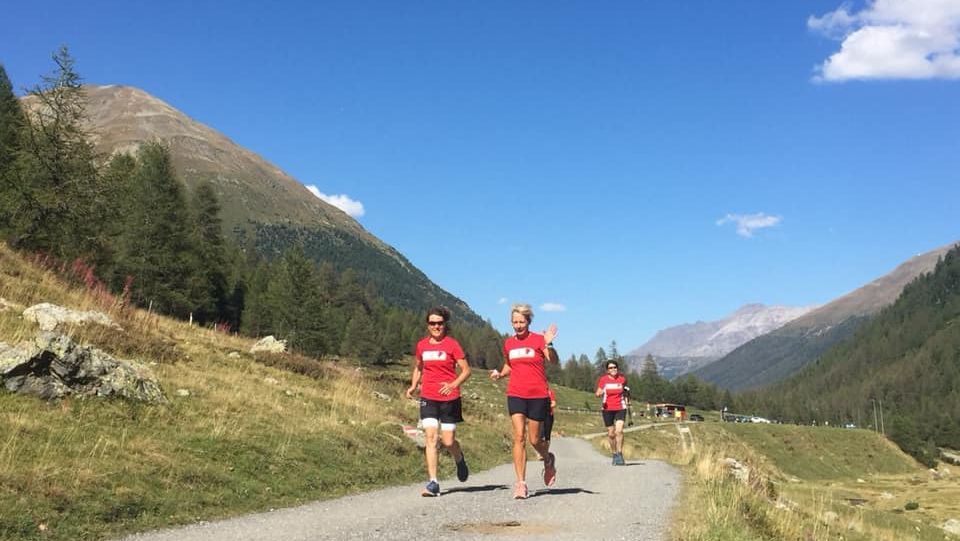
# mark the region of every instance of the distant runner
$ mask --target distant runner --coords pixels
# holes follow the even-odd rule
[[[623,429],[628,405],[625,391],[626,385],[626,378],[619,371],[619,364],[615,361],[607,361],[606,366],[606,373],[598,379],[595,395],[602,398],[602,415],[604,424],[607,428],[610,447],[613,455],[612,460],[613,465],[625,465],[622,453],[623,440],[624,436]]]
[[[543,480],[545,485],[552,486],[556,478],[556,458],[549,450],[549,444],[540,437],[541,425],[547,418],[550,405],[545,367],[547,360],[556,364],[557,359],[546,350],[557,334],[557,326],[552,323],[543,335],[530,332],[529,326],[533,318],[533,311],[529,304],[514,304],[511,309],[511,322],[516,335],[506,340],[504,346],[505,363],[501,369],[491,371],[490,377],[495,380],[511,376],[506,392],[513,433],[513,458],[516,477],[514,499],[526,499],[529,493],[525,480],[526,460],[526,439],[534,447],[544,461]]]
[[[459,387],[470,375],[471,371],[459,342],[447,335],[450,311],[443,306],[431,308],[427,314],[427,335],[417,343],[415,351],[415,363],[412,371],[410,387],[404,393],[408,399],[412,397],[422,376],[420,396],[420,417],[425,434],[426,445],[425,452],[426,467],[429,481],[421,493],[424,497],[435,497],[441,493],[437,478],[438,462],[438,429],[441,435],[441,442],[455,460],[458,479],[462,482],[467,480],[469,472],[465,458],[455,435],[457,423],[463,422]],[[458,377],[456,367],[461,369]]]

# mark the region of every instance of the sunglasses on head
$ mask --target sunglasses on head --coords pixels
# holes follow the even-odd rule
[[[427,322],[428,326],[444,326],[446,322],[442,321],[429,321]]]

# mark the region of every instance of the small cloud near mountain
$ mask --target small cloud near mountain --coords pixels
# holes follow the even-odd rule
[[[328,195],[322,192],[315,186],[310,185],[305,187],[318,198],[327,203],[341,210],[353,218],[359,218],[365,214],[365,210],[362,202],[354,200],[344,194],[332,195]]]
[[[851,10],[848,3],[819,17],[810,16],[806,24],[810,30],[841,42],[840,49],[818,66],[813,80],[817,82],[875,79],[960,79],[960,3],[955,0],[877,0],[868,3],[859,11]]]
[[[736,224],[736,230],[738,235],[748,238],[752,237],[755,230],[777,226],[782,220],[781,216],[768,215],[763,212],[752,214],[729,214],[715,223],[719,226],[732,222]]]
[[[544,303],[539,308],[545,312],[565,312],[567,309],[565,305],[560,303]]]

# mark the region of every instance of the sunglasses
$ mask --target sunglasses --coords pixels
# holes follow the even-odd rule
[[[615,366],[614,366],[609,366],[608,365],[607,370],[615,370],[619,368]]]
[[[446,322],[442,321],[428,321],[428,326],[444,326]]]

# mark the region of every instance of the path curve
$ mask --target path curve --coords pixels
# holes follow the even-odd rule
[[[557,455],[558,479],[554,487],[545,487],[539,477],[543,463],[530,462],[526,473],[531,498],[519,501],[512,499],[513,467],[509,464],[474,474],[464,484],[453,479],[441,480],[441,497],[425,498],[419,495],[421,484],[394,487],[296,507],[127,537],[123,541],[296,541],[382,539],[397,540],[576,540],[663,539],[673,505],[680,487],[681,477],[674,467],[659,461],[629,461],[626,466],[612,467],[609,456],[599,454],[584,439],[556,437],[552,449]]]

